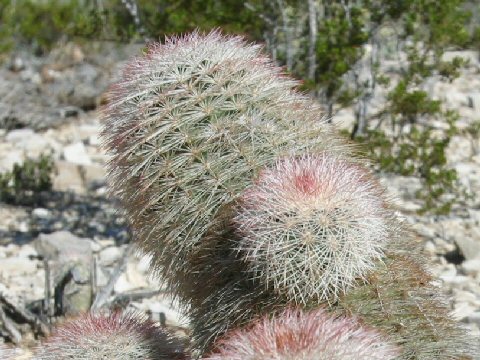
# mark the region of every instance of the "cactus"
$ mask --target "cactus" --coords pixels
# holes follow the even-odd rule
[[[272,163],[281,156],[296,155],[328,149],[333,152],[347,152],[349,147],[335,137],[330,125],[319,117],[320,109],[313,101],[293,90],[297,82],[286,76],[263,55],[259,46],[245,43],[241,37],[226,37],[215,31],[205,35],[194,33],[184,37],[167,39],[166,43],[151,45],[145,56],[137,58],[126,67],[122,78],[109,92],[110,103],[104,108],[104,143],[111,156],[108,178],[114,195],[118,196],[125,206],[136,237],[145,252],[153,254],[153,265],[157,271],[175,271],[183,266],[186,257],[209,229],[219,208],[235,199],[249,184],[252,177],[264,166]]]
[[[130,360],[138,359],[151,360],[186,360],[186,355],[181,352],[182,343],[154,324],[141,316],[131,312],[114,312],[110,314],[86,314],[70,320],[56,328],[56,329],[37,351],[35,360],[53,360],[72,359],[83,360],[107,359]]]
[[[402,345],[403,353],[399,360],[464,359],[479,359],[480,349],[476,340],[467,336],[466,332],[450,317],[447,305],[440,289],[432,284],[432,279],[411,253],[415,253],[413,246],[407,243],[404,249],[410,252],[410,256],[393,251],[389,252],[382,262],[377,265],[375,273],[371,273],[367,282],[352,289],[339,299],[338,304],[333,308],[340,314],[356,314],[366,324],[389,334],[394,342]]]
[[[218,342],[215,351],[204,359],[207,360],[269,360],[273,359],[284,360],[391,360],[397,357],[400,351],[396,346],[392,345],[384,335],[360,325],[356,320],[349,318],[335,318],[322,309],[305,312],[298,310],[288,309],[272,319],[265,317],[245,329],[234,330]]]
[[[127,65],[121,80],[110,91],[110,102],[105,108],[103,138],[110,156],[108,178],[112,191],[123,203],[141,249],[152,255],[152,270],[160,274],[170,291],[183,302],[185,311],[191,317],[193,348],[199,357],[214,348],[217,339],[233,329],[246,326],[260,316],[278,316],[271,326],[284,325],[296,316],[281,312],[287,307],[309,310],[328,305],[329,311],[346,316],[356,313],[367,325],[389,334],[395,345],[402,348],[401,359],[472,358],[473,350],[456,347],[453,343],[465,344],[464,334],[448,316],[444,306],[432,293],[433,289],[416,259],[408,260],[409,238],[393,215],[380,187],[346,143],[335,136],[330,125],[318,118],[319,107],[306,97],[295,92],[296,82],[287,77],[261,54],[259,46],[246,44],[240,37],[227,37],[214,32],[206,35],[195,33],[184,37],[168,39],[165,45],[151,45],[145,55]],[[310,336],[306,349],[313,350],[318,344]],[[218,353],[225,358],[233,355],[229,347]],[[337,323],[349,334],[348,321]],[[322,314],[324,322],[335,329],[335,325]]]
[[[262,171],[255,183],[241,196],[239,209],[234,219],[240,238],[237,248],[249,265],[253,275],[273,285],[276,292],[297,303],[307,305],[315,301],[333,301],[359,279],[365,279],[366,274],[373,269],[375,263],[383,254],[382,250],[397,230],[392,213],[389,209],[381,187],[365,168],[327,153],[313,156],[308,154],[298,158],[288,158],[278,162],[273,168]]]

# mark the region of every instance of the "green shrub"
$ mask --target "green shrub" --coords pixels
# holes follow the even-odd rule
[[[40,193],[52,190],[52,174],[54,170],[54,164],[51,156],[43,154],[37,159],[28,159],[21,165],[15,164],[12,171],[0,174],[0,201],[16,205],[29,205],[38,203]]]

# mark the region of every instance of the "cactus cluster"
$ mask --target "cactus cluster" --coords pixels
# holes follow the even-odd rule
[[[204,35],[197,32],[150,46],[144,56],[134,59],[125,69],[120,81],[112,88],[108,105],[104,109],[104,144],[110,156],[108,178],[113,195],[122,201],[140,249],[152,255],[152,272],[160,276],[190,319],[191,335],[190,356],[212,360],[291,359],[303,360],[324,359],[475,359],[476,351],[468,346],[469,339],[448,314],[447,309],[425,270],[414,240],[391,210],[388,198],[369,169],[368,162],[360,158],[346,141],[338,138],[332,125],[320,116],[321,110],[315,102],[295,89],[298,84],[262,55],[260,47],[246,43],[242,38],[225,36],[216,31]],[[126,341],[121,329],[109,328],[116,350]],[[167,338],[161,337],[156,358],[161,359],[170,347]],[[133,330],[146,334],[138,322],[134,321]],[[53,349],[66,338],[61,336],[49,346]],[[88,338],[89,330],[81,329],[86,334],[75,338]]]

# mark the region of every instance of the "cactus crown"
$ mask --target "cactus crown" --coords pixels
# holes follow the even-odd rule
[[[176,360],[186,359],[180,351],[181,345],[166,332],[142,316],[129,312],[125,313],[115,312],[111,314],[87,314],[68,321],[57,328],[37,352],[36,360],[49,360],[72,359],[82,360],[103,359],[134,360],[140,359],[151,360]]]
[[[357,279],[364,278],[381,256],[393,230],[392,215],[388,209],[380,186],[367,170],[340,157],[324,153],[317,155],[307,155],[278,161],[275,166],[262,172],[255,183],[241,196],[239,210],[234,220],[240,236],[238,251],[243,254],[256,276],[272,284],[277,291],[298,303],[307,304],[313,301],[335,300],[337,295],[344,292]]]
[[[251,327],[234,331],[218,342],[217,350],[211,355],[207,356],[206,360],[272,360],[377,360],[390,360],[395,358],[399,353],[398,349],[387,341],[381,334],[360,325],[356,320],[347,318],[336,318],[328,314],[322,309],[306,312],[298,310],[287,309],[272,319],[266,317],[255,323]]]

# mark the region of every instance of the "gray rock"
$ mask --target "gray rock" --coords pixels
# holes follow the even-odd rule
[[[26,66],[25,63],[25,61],[19,56],[13,56],[11,59],[9,65],[8,63],[8,68],[10,71],[17,72],[24,70]]]
[[[64,120],[59,116],[56,105],[58,105],[54,99],[42,95],[40,87],[30,81],[22,81],[18,75],[8,73],[0,69],[0,77],[2,80],[0,83],[0,128],[13,129],[28,127],[37,130],[43,129],[61,124]]]
[[[97,188],[102,186],[105,184],[106,176],[106,172],[104,167],[100,165],[96,164],[86,165],[81,167],[81,171],[86,187],[90,189],[93,188]]]
[[[77,143],[66,146],[64,149],[63,155],[66,161],[76,164],[81,165],[91,165],[92,161],[86,151],[86,149],[82,142],[77,142]]]
[[[472,239],[467,237],[460,236],[455,239],[455,243],[456,243],[462,255],[468,260],[472,260],[478,258],[480,258],[480,241],[476,241]]]
[[[480,327],[480,311],[477,311],[471,314],[467,317],[467,322],[469,323],[473,323]]]
[[[2,173],[7,172],[12,170],[15,164],[19,164],[19,165],[23,164],[24,158],[24,157],[21,151],[19,151],[13,150],[15,151],[10,151],[0,157],[0,173]]]
[[[100,260],[103,265],[108,266],[114,264],[122,255],[122,251],[117,247],[109,247],[107,248],[102,250],[99,255],[100,256]]]
[[[40,255],[41,255],[51,263],[52,274],[55,290],[56,308],[61,310],[65,315],[72,315],[89,310],[93,299],[92,279],[93,257],[92,251],[89,239],[82,238],[78,237],[67,231],[59,231],[49,234],[40,234],[38,238],[34,241],[34,246]]]
[[[106,78],[101,73],[98,68],[88,63],[83,62],[76,65],[66,71],[50,86],[49,90],[61,103],[75,106],[85,110],[95,109],[100,95],[105,89],[107,85]]]
[[[51,212],[47,209],[43,208],[37,208],[32,211],[32,216],[39,218],[48,218],[51,216]]]
[[[51,148],[49,141],[39,134],[34,132],[32,129],[24,128],[26,129],[11,130],[13,131],[8,132],[5,138],[6,141],[25,151],[29,155],[33,156],[37,156]]]
[[[34,274],[37,270],[36,263],[29,260],[28,258],[24,257],[16,256],[18,257],[10,257],[6,259],[1,259],[0,274],[3,278],[10,276],[14,274],[19,275],[17,274],[25,275]]]
[[[60,231],[49,234],[40,234],[34,242],[34,246],[38,253],[47,259],[56,261],[57,260],[64,261],[65,258],[74,259],[81,259],[90,258],[92,254],[90,243],[87,238],[80,238],[67,231]]]
[[[469,275],[476,276],[480,273],[480,259],[471,259],[473,260],[468,260],[464,261],[461,265],[461,268],[465,274]]]
[[[53,189],[59,191],[72,191],[78,194],[84,194],[86,190],[80,169],[80,166],[66,161],[57,161],[55,164],[56,172],[53,178]]]
[[[468,95],[468,106],[476,110],[480,110],[480,92],[473,92]]]

